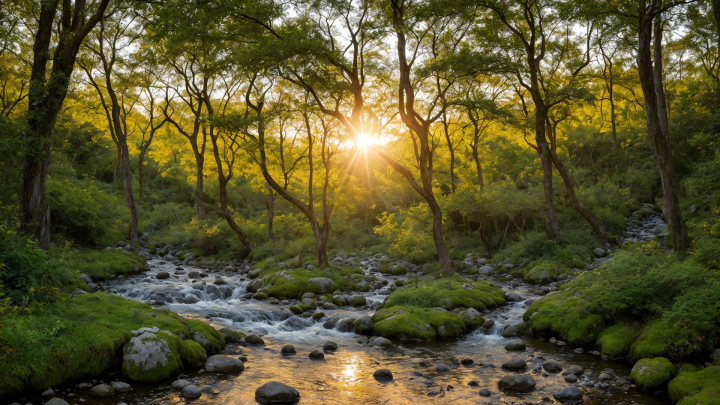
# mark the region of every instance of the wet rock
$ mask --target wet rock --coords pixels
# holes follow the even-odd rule
[[[517,302],[524,301],[524,299],[520,294],[513,292],[506,292],[505,295],[506,301],[511,302]]]
[[[164,271],[156,274],[156,279],[166,279],[170,278],[170,274],[168,272],[164,272]]]
[[[118,393],[123,393],[127,392],[131,390],[131,386],[128,384],[123,382],[117,381],[111,383],[112,388]]]
[[[597,257],[601,257],[605,256],[606,252],[604,249],[600,248],[596,248],[594,249],[593,250],[593,254]]]
[[[569,386],[559,392],[559,396],[557,392],[554,395],[556,399],[562,402],[578,402],[582,401],[582,396],[583,398],[582,392],[578,387],[574,386]]]
[[[515,324],[509,326],[503,331],[502,336],[506,338],[516,337],[524,335],[527,331],[528,327],[528,324],[524,322],[519,323]]]
[[[48,389],[42,392],[41,396],[44,398],[50,398],[55,396],[56,395],[53,389],[52,388],[48,388]]]
[[[318,350],[314,350],[309,354],[309,358],[314,359],[324,359],[324,354],[322,351]]]
[[[332,317],[328,319],[323,323],[323,327],[326,329],[333,329],[335,326],[340,320],[341,319],[336,317]]]
[[[393,343],[389,340],[385,338],[381,337],[374,339],[371,343],[372,346],[387,347],[392,347]]]
[[[377,379],[386,380],[388,380],[393,379],[393,375],[391,371],[388,369],[380,369],[375,371],[373,376]]]
[[[488,389],[484,388],[479,391],[479,395],[483,397],[489,397],[491,396],[491,392]]]
[[[109,397],[115,395],[115,391],[111,385],[105,384],[100,384],[93,387],[88,393],[92,396],[102,398]]]
[[[189,272],[188,273],[188,277],[194,279],[199,279],[200,277],[200,273],[197,271],[193,270]]]
[[[313,314],[312,319],[317,321],[325,317],[327,315],[323,312],[315,312],[317,313]]]
[[[562,373],[562,375],[566,375],[573,374],[577,376],[581,375],[583,373],[583,369],[579,366],[578,365],[574,365],[569,368],[569,369]]]
[[[558,362],[554,360],[548,360],[543,363],[543,367],[547,372],[552,373],[558,373],[562,371],[562,367],[559,362]]]
[[[374,330],[374,324],[371,316],[366,314],[356,319],[353,323],[353,327],[356,334],[367,335],[372,335]]]
[[[509,341],[505,346],[505,350],[512,351],[522,351],[526,350],[526,345],[524,342],[517,340],[513,341]]]
[[[241,343],[243,335],[240,333],[229,328],[225,327],[219,330],[219,332],[223,337],[226,343]]]
[[[235,358],[229,356],[221,355],[215,355],[209,357],[205,364],[205,368],[208,372],[227,373],[241,372],[244,370],[244,366],[243,362]]]
[[[171,388],[176,391],[180,391],[184,388],[189,385],[191,385],[191,382],[183,379],[182,379],[174,381],[171,385]]]
[[[335,285],[334,281],[328,278],[320,277],[316,278],[308,279],[308,283],[312,285],[316,288],[316,292],[320,294],[324,294],[331,293],[335,289]]]
[[[246,343],[254,345],[264,345],[264,340],[260,337],[254,334],[253,334],[246,336],[245,341]]]
[[[279,382],[272,381],[267,383],[256,389],[255,396],[256,401],[262,404],[290,404],[298,402],[300,398],[299,392],[295,389],[289,386]]]
[[[605,373],[601,373],[598,378],[599,381],[602,382],[606,382],[611,380],[612,378],[609,374]]]
[[[366,305],[367,302],[365,297],[361,295],[351,295],[347,301],[349,305],[356,307],[362,306]]]
[[[466,366],[474,364],[474,360],[469,358],[465,358],[461,360],[461,364]]]
[[[253,295],[253,297],[254,299],[259,300],[265,300],[268,298],[267,294],[260,292],[258,292]]]
[[[294,346],[290,344],[286,344],[288,345],[284,345],[281,349],[281,354],[286,355],[292,355],[296,354],[296,350]]]
[[[53,398],[46,402],[45,401],[45,405],[69,405],[66,401],[59,398]],[[11,405],[21,405],[16,403],[15,403]]]
[[[527,369],[526,361],[518,357],[513,357],[502,364],[502,369],[512,371],[523,371]]]
[[[191,384],[185,387],[181,390],[181,394],[184,398],[193,399],[199,398],[202,394],[200,390],[197,386]]]
[[[494,327],[495,323],[495,321],[491,319],[488,319],[483,323],[482,328],[489,330]]]
[[[569,374],[564,377],[564,380],[569,383],[573,383],[577,382],[578,379],[576,375],[574,374]]]
[[[498,388],[507,390],[523,392],[529,392],[534,390],[536,385],[535,380],[531,376],[524,374],[520,375],[507,375],[502,378],[498,383]]]
[[[343,318],[338,322],[337,326],[337,330],[341,332],[347,332],[354,331],[354,326],[353,324],[356,319],[357,318]]]
[[[214,280],[213,284],[216,285],[224,285],[228,283],[223,279],[219,277],[218,277]]]
[[[330,351],[334,351],[338,349],[338,345],[335,342],[331,341],[326,341],[323,346],[323,350]]]
[[[317,305],[315,301],[311,298],[304,298],[299,305],[302,309],[306,311],[309,310],[313,310],[317,309]]]
[[[449,369],[446,365],[442,364],[437,364],[435,368],[437,372],[447,372]]]
[[[474,387],[479,386],[479,382],[476,380],[472,380],[467,383],[468,386],[472,386]],[[420,373],[415,375],[422,375],[422,373],[417,372]]]

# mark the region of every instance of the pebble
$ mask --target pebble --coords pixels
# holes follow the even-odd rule
[[[192,382],[182,379],[174,381],[171,385],[172,390],[180,391],[185,387],[192,384],[190,383]]]
[[[294,346],[290,344],[286,344],[288,345],[283,346],[281,350],[281,354],[286,355],[291,355],[296,354],[296,350]]]
[[[322,351],[318,350],[314,350],[309,354],[309,358],[316,359],[324,359],[324,354]]]
[[[449,370],[449,369],[446,365],[442,364],[437,364],[436,367],[436,371],[441,372],[445,372]]]
[[[185,398],[192,399],[199,398],[202,394],[200,390],[197,386],[191,384],[184,387],[181,391],[181,395]]]
[[[374,377],[377,379],[393,379],[393,375],[392,372],[388,369],[379,369],[374,372]]]
[[[487,397],[491,396],[491,392],[488,389],[484,388],[479,391],[479,395],[483,397]]]
[[[334,351],[338,349],[338,345],[335,342],[331,341],[326,341],[323,346],[323,350],[330,351]]]

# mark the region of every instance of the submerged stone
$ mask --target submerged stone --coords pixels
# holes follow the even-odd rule
[[[267,383],[256,389],[255,396],[256,401],[262,404],[290,404],[298,402],[300,398],[299,392],[295,389],[289,386],[279,382],[272,381]]]

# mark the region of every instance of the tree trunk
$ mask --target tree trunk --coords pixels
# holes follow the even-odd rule
[[[544,195],[548,225],[555,241],[558,245],[562,244],[562,235],[560,231],[554,203],[552,175],[553,167],[550,149],[547,140],[545,130],[545,124],[547,121],[547,114],[544,110],[544,106],[538,105],[536,100],[536,138],[537,150],[540,156],[543,173],[543,183]]]
[[[609,99],[611,110],[611,122],[612,132],[613,146],[613,150],[615,150],[617,146],[617,137],[616,120],[615,105],[613,95],[613,88],[612,90],[613,82],[610,83]]]
[[[129,153],[126,140],[121,141],[122,152],[122,170],[123,184],[126,203],[130,211],[129,235],[131,248],[136,251],[138,242],[138,233],[137,229],[138,223],[138,213],[135,205],[132,187],[132,175],[130,166]]]
[[[274,192],[271,186],[266,182],[266,187],[269,193],[267,201],[268,215],[268,232],[270,240],[275,240],[275,236],[273,226],[274,228],[274,214],[275,210],[274,203]]]
[[[478,179],[478,183],[481,188],[484,186],[482,168],[479,160],[479,156],[476,144],[471,147],[472,151],[472,156],[476,166],[476,170]]]
[[[218,166],[219,190],[219,197],[222,213],[224,218],[236,235],[238,239],[246,250],[240,252],[239,256],[243,259],[249,255],[252,250],[252,245],[247,235],[242,230],[235,220],[231,212],[228,207],[227,200],[227,184],[230,179],[226,179],[222,172],[221,174],[222,166]],[[220,159],[217,156],[216,159]]]
[[[658,119],[663,136],[669,141],[670,137],[669,130],[669,123],[666,100],[664,92],[663,68],[662,53],[662,20],[660,15],[655,17],[653,41],[653,79],[657,101]]]
[[[449,125],[447,121],[446,113],[443,113],[443,125],[444,133],[450,155],[450,169],[449,167],[452,192],[455,193],[456,191],[455,164],[455,150],[452,144],[449,132]]]
[[[652,39],[653,28],[652,30],[653,18],[645,17],[638,20],[638,45],[637,65],[641,87],[644,96],[648,133],[652,150],[660,173],[663,192],[663,211],[673,243],[673,249],[677,252],[683,252],[688,249],[690,242],[685,224],[682,217],[679,201],[679,189],[675,175],[672,161],[669,140],[663,133],[661,126],[659,114],[659,104],[656,91],[653,65],[651,56],[653,52]]]
[[[143,165],[144,151],[141,151],[138,160],[139,165],[138,170],[138,207],[142,210],[143,190]]]
[[[204,182],[204,156],[199,152],[196,142],[193,146],[196,162],[196,174],[197,178],[196,183],[196,187],[194,191],[194,196],[196,203],[198,214],[198,219],[202,221],[207,219],[207,214],[206,210],[203,196]]]

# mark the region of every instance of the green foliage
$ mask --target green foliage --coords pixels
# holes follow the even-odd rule
[[[113,276],[122,275],[128,275],[140,272],[145,268],[145,259],[131,252],[124,251],[108,250],[100,251],[78,250],[69,252],[65,255],[66,261],[65,265],[69,268],[78,272],[87,274],[94,280],[107,280]]]
[[[405,258],[417,262],[425,262],[431,260],[437,253],[432,237],[432,216],[427,206],[423,205],[414,206],[397,214],[384,213],[380,220],[381,225],[375,228],[375,232],[380,235],[389,247],[388,253],[393,256]]]
[[[645,358],[638,361],[634,366],[631,372],[631,378],[640,388],[650,390],[659,389],[663,389],[668,382],[676,375],[676,368],[667,358],[661,357]]]
[[[682,372],[675,378],[671,380],[668,386],[668,393],[672,401],[678,405],[694,405],[699,403],[705,405],[720,405],[720,366],[712,366],[698,371]]]
[[[624,356],[628,354],[632,345],[636,340],[638,333],[637,326],[623,323],[617,323],[604,331],[598,336],[597,345],[602,354],[612,357]]]

